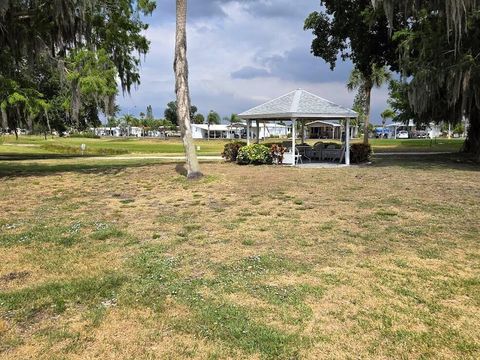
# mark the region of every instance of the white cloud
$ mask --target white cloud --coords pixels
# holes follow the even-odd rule
[[[206,17],[207,8],[197,6],[193,9],[198,16],[194,16],[189,19],[188,34],[188,51],[190,70],[190,85],[192,101],[203,114],[213,109],[224,115],[241,112],[261,102],[298,88],[303,88],[345,106],[351,106],[354,94],[348,92],[344,84],[348,77],[349,65],[339,66],[339,71],[332,75],[328,66],[320,59],[314,59],[310,52],[311,34],[303,31],[303,19],[312,11],[318,8],[318,1],[302,0],[294,3],[285,0],[275,1],[243,1],[219,0],[204,2],[216,16]],[[147,31],[147,36],[151,42],[151,50],[141,70],[141,79],[142,83],[137,91],[133,91],[131,97],[118,99],[123,111],[137,114],[151,104],[157,117],[162,117],[166,103],[175,98],[173,66],[175,25],[172,12],[167,12],[163,18],[161,13],[155,16],[155,21]],[[270,67],[271,77],[232,78],[232,74],[248,67],[264,69]],[[374,112],[378,113],[385,108],[386,90],[374,91],[373,104]],[[161,0],[160,8],[167,5]]]

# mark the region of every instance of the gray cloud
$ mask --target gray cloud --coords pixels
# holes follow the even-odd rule
[[[302,81],[315,83],[318,82],[346,82],[349,76],[352,66],[351,62],[338,61],[334,72],[330,70],[330,65],[326,63],[320,58],[315,57],[309,53],[309,49],[306,47],[297,47],[289,51],[282,55],[275,55],[268,57],[258,56],[258,61],[261,65],[269,69],[268,74],[271,76],[293,81]]]
[[[232,73],[231,75],[232,79],[253,79],[263,77],[267,77],[271,76],[271,73],[265,69],[248,66],[245,66],[239,70]]]
[[[309,12],[318,8],[319,3],[318,1],[304,0],[297,1],[285,0],[277,0],[273,1],[269,0],[253,0],[251,1],[243,1],[241,2],[250,13],[254,16],[270,18],[288,18],[292,19],[297,18],[302,18],[302,24]]]
[[[308,13],[318,9],[319,2],[315,0],[299,0],[295,1],[287,0],[196,0],[188,2],[188,15],[190,19],[194,21],[197,19],[208,17],[225,17],[229,15],[224,9],[225,6],[235,4],[244,8],[247,12],[256,17],[275,18],[288,18],[292,19],[298,17],[305,18]],[[173,18],[175,14],[175,1],[171,0],[157,0],[157,9],[155,13],[155,17],[161,18],[169,17]]]
[[[219,3],[219,1],[209,0],[188,1],[188,8],[187,6],[189,20],[195,21],[197,19],[207,17],[224,17],[226,15]],[[157,0],[157,7],[152,17],[154,23],[159,22],[171,22],[175,21],[175,14],[176,8],[175,1],[171,0]]]
[[[352,67],[352,63],[339,61],[334,72],[330,71],[328,64],[310,53],[312,34],[303,30],[304,19],[312,11],[320,9],[319,0],[189,0],[188,43],[190,74],[190,87],[193,102],[203,114],[212,109],[220,112],[222,116],[243,111],[259,103],[299,87],[305,88],[346,106],[350,106],[354,94],[348,93],[345,85]],[[119,99],[122,111],[137,114],[145,109],[147,105],[152,105],[156,116],[161,117],[167,102],[174,99],[174,78],[172,69],[175,22],[175,0],[157,0],[157,9],[153,15],[144,19],[152,25],[146,35],[151,41],[151,50],[141,70],[142,84],[131,96]],[[375,90],[372,105],[374,122],[379,120],[379,114],[385,107],[386,90]]]
[[[314,83],[319,82],[346,82],[353,66],[350,61],[345,62],[339,61],[336,66],[335,71],[330,71],[330,65],[308,53],[308,48],[304,47],[299,47],[287,52],[283,55],[275,55],[267,57],[257,56],[258,66],[245,66],[231,73],[232,79],[251,79],[267,77],[275,77],[286,80],[293,81],[301,81]]]

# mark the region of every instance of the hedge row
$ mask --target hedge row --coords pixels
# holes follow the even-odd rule
[[[253,144],[247,146],[245,142],[240,142],[236,141],[225,144],[224,150],[222,156],[227,162],[235,162],[241,165],[246,165],[250,164],[257,165],[273,164],[271,163],[282,164],[283,162],[284,154],[287,149],[280,143],[273,143],[268,146],[260,144]],[[356,143],[351,145],[351,163],[362,163],[370,161],[372,150],[370,145]]]

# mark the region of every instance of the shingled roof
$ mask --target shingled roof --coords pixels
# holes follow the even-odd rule
[[[260,105],[253,108],[238,115],[241,118],[246,120],[253,119],[259,120],[266,119],[290,119],[294,118],[299,119],[303,118],[314,119],[332,119],[355,118],[359,115],[352,110],[341,106],[302,89],[298,89],[289,93]]]

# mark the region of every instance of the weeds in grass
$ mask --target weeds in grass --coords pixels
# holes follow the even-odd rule
[[[56,314],[63,313],[68,307],[81,305],[82,306],[94,306],[104,299],[114,297],[117,291],[127,278],[117,274],[105,274],[104,276],[84,279],[75,279],[71,281],[59,282],[52,282],[29,288],[7,292],[0,293],[0,303],[3,308],[13,313],[18,321],[27,321],[32,320],[40,311],[47,311]]]
[[[87,146],[83,152],[80,146],[76,147],[76,146],[56,144],[45,144],[40,147],[47,151],[57,153],[71,155],[118,155],[127,154],[130,152],[126,149],[99,148],[95,147],[94,148]]]
[[[402,166],[360,169],[299,172],[288,168],[239,168],[230,164],[205,165],[205,171],[215,177],[214,181],[187,183],[177,178],[173,165],[157,165],[144,168],[82,172],[45,173],[3,180],[0,201],[0,306],[0,357],[6,354],[12,358],[78,357],[163,358],[213,357],[224,358],[349,358],[353,354],[360,358],[478,358],[480,339],[477,334],[480,297],[478,234],[478,173],[469,168],[442,170]],[[118,202],[135,198],[135,207]],[[378,193],[380,187],[389,187],[388,194]],[[155,192],[147,191],[155,183]],[[141,184],[132,190],[131,183]]]

